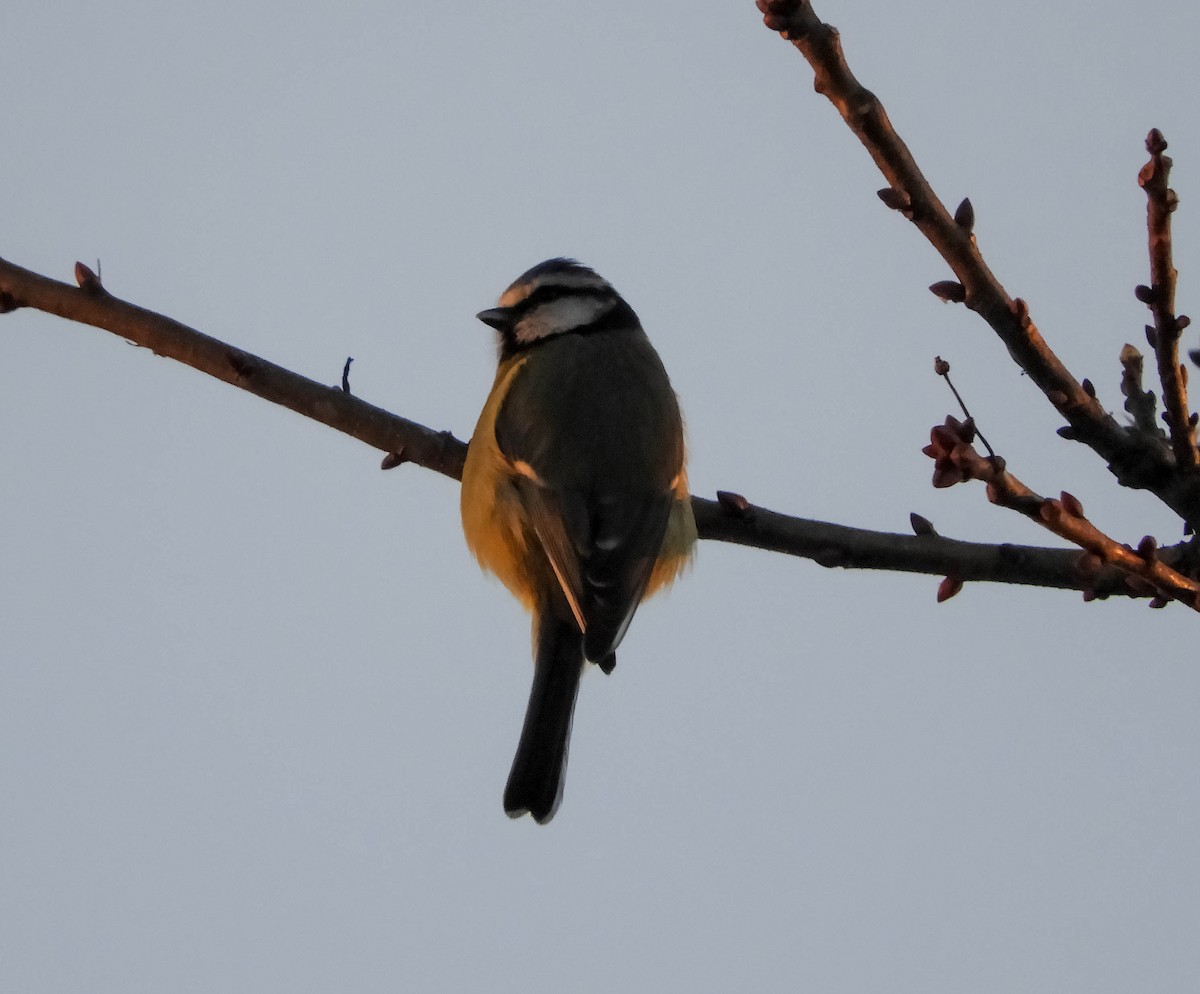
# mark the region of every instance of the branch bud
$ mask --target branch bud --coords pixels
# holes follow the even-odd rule
[[[962,284],[955,281],[941,281],[929,286],[931,292],[945,302],[954,303],[963,303],[966,299],[966,293]]]
[[[99,276],[83,263],[76,261],[74,274],[76,281],[81,290],[90,295],[101,295],[106,293]]]
[[[954,215],[954,220],[956,224],[970,234],[973,229],[975,221],[975,215],[973,206],[968,198],[964,198],[958,207]]]
[[[734,517],[743,519],[751,516],[751,504],[742,494],[726,491],[718,491],[716,495],[717,500],[723,511]]]
[[[1135,296],[1138,300],[1148,306],[1152,306],[1157,299],[1157,295],[1152,287],[1145,285],[1137,285],[1134,290]]]
[[[1066,491],[1062,491],[1060,497],[1064,511],[1074,517],[1081,518],[1085,517],[1083,507],[1080,501],[1073,495]]]
[[[928,536],[932,537],[937,536],[937,532],[931,522],[924,517],[914,512],[910,513],[910,524],[915,535],[920,536]]]
[[[963,580],[958,576],[954,574],[949,574],[940,582],[937,593],[937,602],[941,603],[953,597],[960,592],[963,586]]]
[[[877,190],[877,195],[884,204],[891,209],[903,212],[910,210],[911,206],[911,199],[908,193],[891,187]]]

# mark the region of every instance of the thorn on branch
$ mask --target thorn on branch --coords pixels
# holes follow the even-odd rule
[[[349,375],[350,367],[353,361],[353,357],[347,357],[344,364],[341,380],[341,389],[347,395],[351,394],[349,379]]]
[[[948,303],[963,303],[966,299],[966,291],[961,283],[954,281],[941,281],[929,286],[930,291],[941,300]]]

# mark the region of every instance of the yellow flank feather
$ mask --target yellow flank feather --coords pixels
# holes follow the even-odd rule
[[[492,388],[470,442],[464,468],[460,500],[466,543],[482,568],[498,577],[528,611],[533,611],[539,592],[559,583],[520,502],[515,480],[532,472],[528,465],[512,463],[500,450],[495,438],[495,425],[500,408],[514,378],[529,357],[523,355],[501,362]],[[646,599],[675,580],[689,562],[698,537],[685,472],[681,471],[673,482],[677,502],[672,506],[661,550],[642,599]]]

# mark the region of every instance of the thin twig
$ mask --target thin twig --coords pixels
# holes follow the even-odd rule
[[[974,427],[947,417],[946,423],[931,430],[931,444],[923,451],[935,460],[934,486],[947,486],[971,480],[983,480],[987,485],[987,497],[992,503],[1017,511],[1080,548],[1093,559],[1080,561],[1079,568],[1085,575],[1098,572],[1103,565],[1115,567],[1127,574],[1127,583],[1137,593],[1153,593],[1160,598],[1177,600],[1200,612],[1200,583],[1174,569],[1159,556],[1156,542],[1148,536],[1142,540],[1137,554],[1128,546],[1118,543],[1088,520],[1078,499],[1064,491],[1059,498],[1046,498],[1031,489],[1007,470],[1004,460],[995,456],[983,457],[973,448]]]
[[[1174,313],[1177,275],[1172,258],[1171,216],[1178,204],[1178,197],[1168,185],[1172,159],[1164,154],[1168,144],[1159,129],[1151,129],[1145,141],[1150,158],[1138,173],[1138,181],[1147,194],[1147,221],[1151,284],[1136,287],[1136,295],[1153,313],[1154,329],[1146,328],[1155,350],[1163,400],[1163,419],[1168,427],[1172,447],[1178,466],[1185,470],[1193,470],[1200,466],[1200,454],[1196,446],[1196,423],[1189,412],[1186,388],[1186,369],[1180,364],[1178,347],[1181,334],[1190,319]]]

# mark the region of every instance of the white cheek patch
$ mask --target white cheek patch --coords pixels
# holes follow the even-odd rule
[[[522,344],[529,344],[559,333],[568,332],[591,323],[611,309],[613,303],[611,299],[589,295],[581,296],[565,296],[536,307],[521,319],[515,329],[516,340]]]

